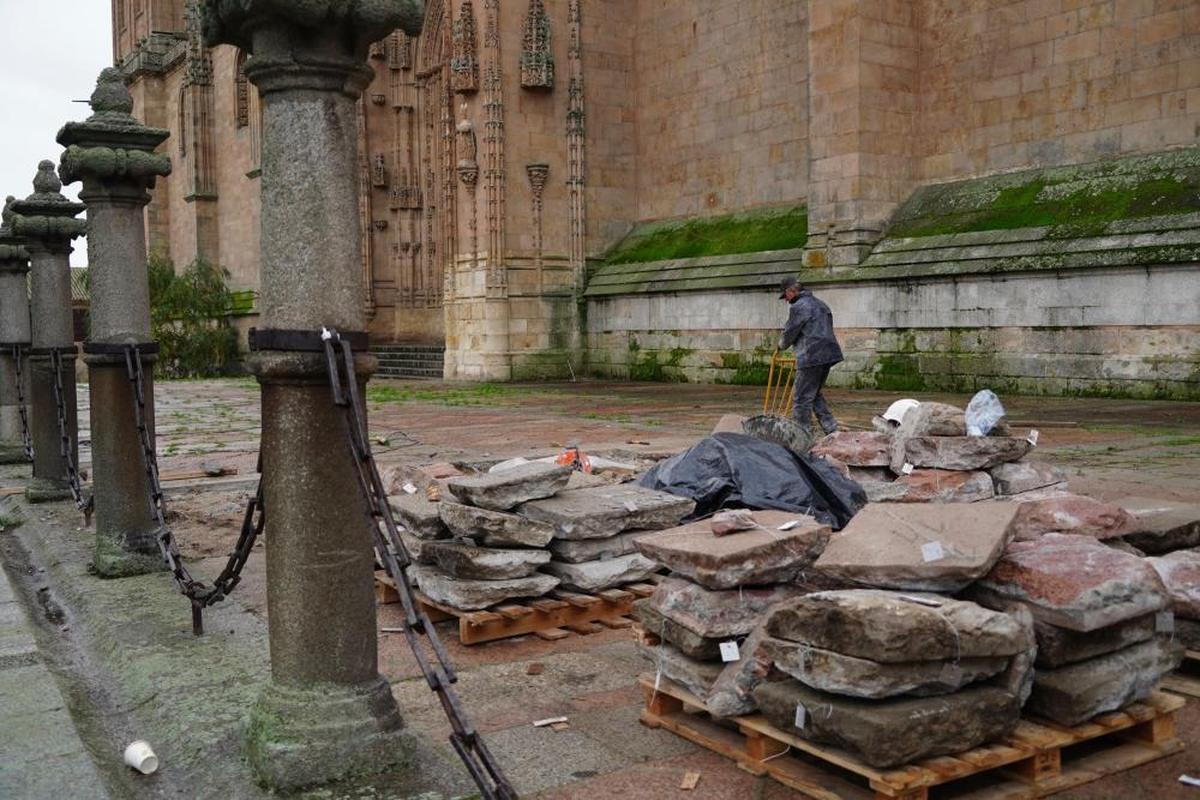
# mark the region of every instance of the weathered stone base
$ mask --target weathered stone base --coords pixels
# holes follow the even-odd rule
[[[58,502],[72,499],[73,496],[69,487],[65,482],[42,479],[35,479],[27,487],[25,493],[26,500],[31,503],[43,503]]]
[[[372,774],[409,763],[413,749],[388,683],[380,677],[374,683],[358,688],[330,685],[321,685],[303,689],[270,684],[252,707],[245,732],[245,754],[260,783],[274,790],[289,791],[328,782],[352,774]]]
[[[92,564],[95,574],[103,578],[121,578],[150,573],[167,569],[166,565],[157,549],[152,552],[142,552],[132,551],[124,547],[120,538],[97,532],[95,556]]]
[[[22,445],[0,444],[0,465],[23,464],[31,463],[27,456]]]

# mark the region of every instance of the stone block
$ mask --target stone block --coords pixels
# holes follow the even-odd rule
[[[875,768],[896,767],[919,759],[961,752],[1012,733],[1019,719],[1020,709],[1016,696],[997,687],[985,686],[970,687],[956,693],[930,698],[899,698],[877,701],[846,697],[813,690],[796,681],[766,681],[755,687],[754,694],[759,709],[773,725],[791,734],[813,741],[842,747]]]
[[[1048,534],[1034,541],[1011,543],[992,571],[971,589],[981,597],[1018,600],[1027,603],[1036,620],[1076,631],[1088,632],[1164,609],[1170,603],[1167,593],[1152,566],[1136,556],[1106,547],[1090,537]]]
[[[1057,669],[1039,669],[1036,674],[1032,692],[1026,707],[1029,712],[1045,717],[1062,725],[1075,726],[1101,713],[1115,710],[1148,697],[1164,675],[1180,665],[1183,655],[1183,646],[1160,637],[1111,653]]]
[[[890,463],[890,453],[891,435],[877,432],[839,431],[828,435],[818,441],[811,450],[812,455],[835,459],[851,467],[887,467]]]
[[[1059,484],[1066,484],[1066,474],[1060,469],[1048,464],[1021,460],[1002,464],[990,469],[989,473],[993,481],[996,495],[1015,495]]]
[[[1114,505],[1121,507],[1133,516],[1132,531],[1125,535],[1126,541],[1146,553],[1155,555],[1175,550],[1200,546],[1200,504],[1168,501],[1139,497],[1125,497],[1115,501]]]
[[[555,561],[566,563],[580,563],[604,559],[610,559],[631,554],[636,551],[635,538],[646,533],[638,531],[626,533],[603,539],[570,540],[554,539],[550,544],[550,549],[554,556]]]
[[[427,540],[443,539],[449,537],[449,531],[441,520],[439,504],[429,501],[422,491],[412,494],[402,493],[389,497],[389,505],[399,521],[415,537]]]
[[[704,661],[720,661],[719,645],[724,639],[703,636],[666,616],[652,605],[652,598],[643,598],[634,602],[634,614],[645,630],[660,637],[664,641],[673,646],[689,658]]]
[[[743,433],[756,438],[783,446],[797,453],[808,453],[816,440],[812,429],[803,427],[792,418],[772,415],[760,415],[747,419],[743,424]]]
[[[432,542],[423,547],[423,554],[433,560],[442,571],[456,578],[479,580],[502,580],[525,577],[533,574],[541,567],[550,562],[550,554],[547,550],[529,549],[503,549],[487,548],[453,542]]]
[[[476,610],[517,598],[539,598],[558,586],[559,579],[547,574],[538,573],[527,577],[503,580],[472,580],[455,578],[433,566],[417,566],[410,569],[410,575],[417,583],[421,591],[436,602],[461,610]]]
[[[1155,633],[1155,614],[1148,614],[1084,633],[1041,622],[1034,622],[1038,646],[1036,665],[1042,669],[1053,669],[1094,658],[1129,647],[1152,638]]]
[[[891,466],[894,472],[900,473],[905,463],[920,467],[954,470],[985,470],[1006,462],[1015,461],[1025,456],[1033,446],[1026,439],[1013,437],[987,436],[980,437],[966,436],[959,437],[917,436],[904,440],[902,449],[897,450],[897,446],[893,445]]]
[[[894,487],[882,495],[895,502],[944,502],[969,503],[992,499],[995,493],[991,477],[984,471],[963,471],[928,469],[917,469],[907,475],[903,475],[888,486]],[[903,493],[891,497],[899,488],[903,486]]]
[[[967,658],[943,661],[880,662],[839,653],[781,639],[767,638],[763,643],[764,653],[777,669],[812,688],[835,694],[870,699],[881,699],[900,695],[931,696],[947,694],[956,691],[969,684],[994,676],[1006,668],[1009,659],[1001,657]]]
[[[713,685],[720,676],[724,668],[722,663],[696,660],[688,657],[672,646],[663,644],[652,646],[640,645],[638,649],[640,654],[653,665],[656,673],[684,687],[702,700],[707,698]]]
[[[756,588],[751,587],[714,591],[673,575],[662,580],[648,602],[653,609],[672,621],[702,636],[718,639],[728,639],[748,635],[763,619],[767,611],[778,604],[805,594],[804,588],[787,584]]]
[[[875,590],[856,589],[815,593],[788,601],[773,610],[767,622],[768,633],[774,637],[856,657],[887,663],[1013,656],[1033,645],[1032,634],[1009,615],[973,603],[930,594],[908,594]]]
[[[705,702],[705,708],[716,717],[725,717],[749,714],[758,710],[753,693],[754,689],[770,675],[770,662],[762,647],[765,640],[769,638],[764,627],[760,625],[740,644],[738,660],[726,664],[724,669],[712,687]]]
[[[1175,623],[1175,635],[1177,640],[1189,650],[1200,651],[1200,621],[1181,618],[1176,618]]]
[[[659,530],[672,527],[695,509],[695,503],[689,499],[649,489],[632,483],[565,491],[552,498],[525,503],[519,508],[519,513],[530,519],[552,525],[556,539],[573,540],[608,538],[628,530]]]
[[[639,554],[635,553],[615,558],[578,563],[566,563],[551,561],[544,567],[545,571],[559,578],[563,588],[586,592],[593,592],[615,587],[625,583],[642,581],[659,570],[659,564]]]
[[[956,591],[990,572],[1012,536],[1012,526],[1017,507],[1013,504],[994,501],[983,501],[972,504],[867,504],[841,532],[833,536],[816,565],[817,569],[831,576],[878,587],[913,590]]]
[[[1147,558],[1147,561],[1159,575],[1170,597],[1172,608],[1176,616],[1200,621],[1200,550],[1180,550],[1160,557]]]
[[[642,554],[709,589],[717,590],[790,581],[803,569],[813,564],[829,540],[830,528],[809,517],[777,511],[756,511],[753,515],[762,528],[719,537],[713,534],[708,520],[697,522],[659,533],[639,537],[635,545]],[[799,522],[790,530],[782,531],[779,527]]]
[[[1029,541],[1050,533],[1072,534],[1103,539],[1120,537],[1131,531],[1135,525],[1135,519],[1121,507],[1079,495],[1065,494],[1034,501],[1020,503],[1014,525],[1016,541]]]
[[[545,547],[553,540],[554,530],[550,525],[533,521],[520,515],[480,508],[442,500],[438,505],[441,520],[454,536],[469,538],[487,546],[496,547]]]
[[[451,479],[448,483],[450,491],[465,504],[497,511],[506,511],[528,501],[551,497],[567,486],[571,472],[570,468],[553,464],[530,463],[500,472]]]

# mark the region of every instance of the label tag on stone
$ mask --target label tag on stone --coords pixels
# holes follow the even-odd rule
[[[930,607],[939,607],[943,605],[942,601],[937,599],[907,595],[900,595],[899,599],[918,604]]]
[[[780,531],[789,531],[794,529],[800,524],[800,520],[791,520],[780,525],[777,529]]]
[[[960,664],[952,662],[948,662],[943,665],[939,682],[948,686],[957,686],[961,683],[962,677],[962,669]]]
[[[945,554],[943,546],[940,541],[932,541],[922,545],[921,550],[923,561],[928,562],[938,561],[944,558]]]
[[[797,704],[794,721],[794,727],[798,729],[802,730],[806,727],[807,711],[803,704]]]
[[[1031,446],[1037,446],[1039,437],[1039,431],[1036,429],[1031,429],[1027,437],[1027,441],[1029,442]]]
[[[910,463],[905,463],[901,468],[901,473],[905,475],[911,475],[914,470],[914,466]]]
[[[623,506],[628,512],[633,513],[637,511],[638,507],[635,501],[631,500],[626,500],[623,504]]]
[[[1172,611],[1164,611],[1156,613],[1155,628],[1157,633],[1170,634],[1174,633],[1175,628],[1174,615]]]
[[[720,654],[723,662],[735,662],[740,660],[740,656],[739,647],[736,641],[726,641],[719,644]]]
[[[405,483],[402,488],[405,493],[410,494],[415,494],[418,490],[414,484],[410,483]]]

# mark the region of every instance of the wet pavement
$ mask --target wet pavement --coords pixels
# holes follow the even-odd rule
[[[129,599],[154,605],[154,612],[135,615],[147,630],[90,667],[86,658],[68,675],[56,675],[79,726],[112,796],[176,796],[173,783],[209,769],[228,772],[222,758],[239,764],[233,775],[191,795],[212,796],[243,779],[237,748],[238,699],[266,676],[265,587],[260,544],[235,595],[214,612],[212,647],[236,681],[223,690],[221,674],[188,676],[188,611],[164,574],[110,583],[86,575],[87,536],[68,505],[32,512],[12,497],[0,502],[0,512],[33,516],[22,529],[1,533],[6,570],[28,590],[47,583],[76,620],[70,627],[91,626],[124,636],[111,619]],[[523,795],[550,798],[789,798],[801,796],[663,731],[650,731],[636,722],[642,701],[634,680],[650,666],[637,655],[628,631],[611,630],[549,642],[531,636],[470,647],[458,645],[452,623],[439,626],[461,673],[460,693],[481,730]],[[371,429],[381,467],[444,461],[487,462],[515,456],[544,456],[576,443],[589,452],[646,463],[694,444],[726,413],[751,415],[761,410],[761,387],[596,382],[493,385],[374,381],[368,394]],[[257,385],[247,379],[160,383],[156,400],[161,471],[168,484],[173,527],[192,572],[209,579],[219,571],[238,534],[244,504],[253,490],[259,426]],[[1107,500],[1130,494],[1178,500],[1200,497],[1200,404],[1003,397],[1018,434],[1035,427],[1040,433],[1037,457],[1065,467],[1074,490]],[[88,742],[135,721],[160,728],[168,738],[203,719],[205,707],[190,702],[182,721],[149,713],[159,695],[142,687],[146,661],[168,658],[181,687],[221,709],[210,755],[179,749],[177,771],[152,788],[111,765],[111,742]],[[423,767],[439,774],[424,785],[449,793],[467,788],[445,748],[447,726],[400,634],[382,633],[380,669],[392,682],[411,732],[431,743]],[[1200,774],[1200,747],[1061,795],[1070,798],[1192,797],[1176,780],[1180,773]],[[894,393],[830,391],[829,399],[845,428],[868,428],[871,417],[898,396]],[[313,797],[404,797],[421,777],[399,783],[369,782]],[[87,693],[77,691],[91,669],[100,672],[113,709],[89,718]],[[1200,736],[1200,714],[1192,704],[1179,717],[1179,735],[1190,744]],[[40,629],[48,659],[63,658],[52,638],[71,636],[43,622]],[[28,470],[0,467],[0,489],[21,485]],[[377,616],[383,629],[400,626],[398,606],[382,606]],[[567,715],[568,729],[532,728],[534,719]],[[683,793],[677,786],[687,771],[702,774],[697,789]],[[70,646],[90,653],[96,642],[79,635]],[[0,743],[0,763],[24,758]],[[916,395],[963,405],[967,396]],[[0,691],[0,718],[10,719],[9,703]],[[202,477],[205,470],[232,473],[220,478]],[[250,787],[231,796],[261,796]],[[526,674],[533,663],[542,665],[541,675]],[[9,545],[20,540],[23,555]]]

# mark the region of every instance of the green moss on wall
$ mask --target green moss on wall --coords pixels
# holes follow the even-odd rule
[[[650,223],[639,226],[615,247],[605,260],[609,264],[641,263],[677,259],[726,255],[799,248],[804,246],[807,236],[807,211],[803,206],[780,209],[762,210],[717,217]]]
[[[631,339],[629,346],[628,375],[630,380],[652,382],[687,382],[687,378],[680,367],[684,359],[694,351],[690,348],[678,347],[667,350],[647,350],[642,348],[636,339]]]

